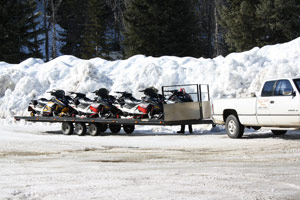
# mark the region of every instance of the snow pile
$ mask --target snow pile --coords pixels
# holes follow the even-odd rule
[[[125,60],[109,61],[98,58],[88,60],[84,60],[71,56],[62,56],[46,63],[39,59],[30,58],[19,64],[9,64],[4,62],[0,62],[0,117],[4,118],[16,115],[28,115],[27,106],[31,99],[35,99],[42,96],[47,97],[46,92],[52,89],[63,89],[66,91],[74,91],[86,93],[93,91],[102,87],[108,88],[111,92],[116,91],[131,91],[137,98],[143,95],[137,91],[147,87],[152,86],[159,88],[164,85],[201,83],[210,85],[211,97],[216,98],[227,96],[231,97],[238,96],[242,96],[251,92],[258,91],[263,81],[268,78],[289,77],[300,76],[300,37],[290,42],[261,48],[254,48],[249,51],[241,53],[233,53],[224,58],[222,56],[212,59],[196,58],[186,57],[182,58],[167,56],[157,58],[138,55]],[[90,92],[88,96],[92,96]]]

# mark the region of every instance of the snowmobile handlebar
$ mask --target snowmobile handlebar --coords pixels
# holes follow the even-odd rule
[[[125,92],[116,91],[115,93],[120,94],[124,94],[129,93],[125,91]]]
[[[163,92],[166,92],[175,93],[179,91],[175,89],[176,90],[167,90]]]

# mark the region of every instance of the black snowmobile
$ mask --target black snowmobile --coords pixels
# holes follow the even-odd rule
[[[105,118],[120,118],[120,117],[122,114],[121,110],[118,109],[114,104],[116,100],[115,96],[109,95],[109,91],[105,88],[100,88],[100,89],[93,92],[94,93],[98,96],[95,99],[96,102],[99,103],[98,109],[99,115],[100,117]]]

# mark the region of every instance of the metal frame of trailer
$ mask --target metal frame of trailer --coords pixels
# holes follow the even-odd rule
[[[209,92],[209,85],[193,84],[188,85],[183,85],[163,86],[162,89],[163,98],[167,98],[169,89],[179,88],[180,87],[191,88],[192,92],[186,92],[194,96],[196,101],[183,103],[169,104],[164,104],[164,119],[148,119],[120,118],[106,118],[108,119],[100,118],[72,117],[50,117],[36,116],[32,117],[26,116],[16,116],[14,117],[16,121],[23,120],[33,122],[39,122],[62,123],[62,133],[66,135],[72,135],[74,128],[77,135],[85,135],[87,132],[87,128],[86,124],[89,124],[88,128],[90,135],[96,136],[97,135],[104,135],[104,133],[108,127],[112,133],[118,133],[122,126],[124,131],[128,134],[132,133],[134,131],[135,125],[143,125],[168,126],[194,124],[214,124],[210,117],[211,117],[211,112]],[[207,92],[202,92],[204,88]],[[206,97],[202,94],[206,93]]]

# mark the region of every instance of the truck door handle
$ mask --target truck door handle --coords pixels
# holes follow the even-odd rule
[[[272,101],[270,101],[271,104],[275,104],[274,103],[273,99]]]

